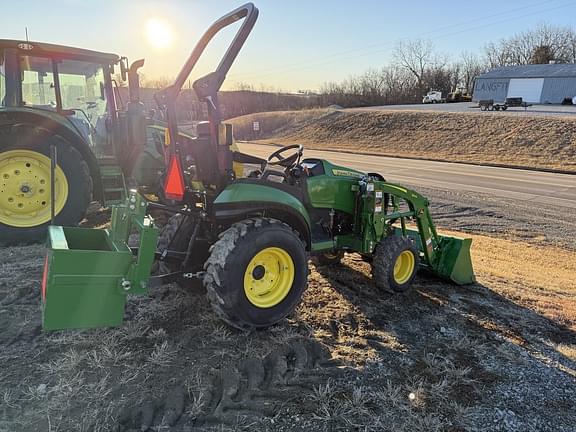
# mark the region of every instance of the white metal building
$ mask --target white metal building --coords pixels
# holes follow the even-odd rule
[[[576,94],[576,64],[540,64],[536,65],[508,66],[494,69],[477,77],[475,81],[473,96],[473,101],[492,99],[496,102],[504,102],[507,97],[522,97],[524,102],[545,104],[550,103],[556,104],[560,103],[566,98],[572,99]]]

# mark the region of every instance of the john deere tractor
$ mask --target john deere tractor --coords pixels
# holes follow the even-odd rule
[[[153,284],[200,279],[216,314],[231,326],[241,329],[263,328],[280,321],[296,308],[307,285],[309,256],[323,264],[337,264],[345,252],[355,252],[371,263],[376,288],[393,293],[400,293],[409,289],[419,268],[458,284],[472,283],[474,279],[470,256],[470,240],[438,235],[429,212],[427,199],[414,191],[386,181],[382,175],[335,165],[324,159],[303,158],[303,146],[295,144],[276,149],[265,159],[234,151],[231,126],[222,124],[217,100],[218,92],[229,69],[256,22],[258,11],[252,4],[246,4],[223,17],[210,27],[193,51],[173,85],[158,93],[156,98],[168,119],[168,132],[165,136],[164,203],[149,202],[136,190],[131,190],[126,203],[113,207],[111,227],[105,230],[49,226],[49,244],[42,285],[44,329],[83,328],[118,325],[122,322],[127,294],[145,294]],[[209,121],[198,125],[197,137],[180,135],[176,118],[176,98],[209,41],[221,30],[242,18],[242,25],[215,71],[197,80],[193,86],[198,98],[206,103]],[[173,215],[160,233],[147,211],[157,207]],[[138,246],[127,244],[129,237],[140,239]],[[153,266],[157,274],[150,277]]]
[[[143,64],[142,60],[133,63],[129,69],[126,58],[111,54],[44,43],[13,40],[0,40],[0,245],[44,240],[49,223],[74,226],[82,219],[92,199],[107,205],[125,201],[125,180],[154,188],[158,170],[164,166],[161,135],[164,129],[147,122],[143,106],[139,100],[138,70]],[[129,100],[124,101],[113,77],[116,70],[119,80],[128,80],[130,87]],[[159,152],[154,140],[161,142]]]

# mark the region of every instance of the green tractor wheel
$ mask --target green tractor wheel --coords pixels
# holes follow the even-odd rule
[[[0,244],[9,244],[27,243],[44,240],[51,217],[50,164],[50,144],[54,145],[57,152],[57,164],[54,172],[55,200],[54,207],[56,225],[71,226],[78,224],[84,217],[91,200],[92,182],[87,164],[77,150],[60,137],[40,128],[21,126],[17,128],[7,128],[0,131]]]
[[[212,246],[210,257],[205,265],[206,271],[204,281],[208,297],[216,313],[226,322],[236,328],[243,330],[267,327],[283,319],[296,308],[307,285],[308,266],[305,248],[298,234],[287,225],[277,220],[265,218],[255,218],[238,222],[222,233],[219,240]]]
[[[413,242],[409,238],[394,236],[388,236],[381,240],[377,247],[372,260],[372,273],[375,284],[379,289],[393,293],[398,292],[404,292],[408,290],[412,284],[417,272],[419,263],[419,254]]]

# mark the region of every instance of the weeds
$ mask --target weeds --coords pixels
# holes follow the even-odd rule
[[[173,362],[174,358],[175,351],[169,345],[168,341],[165,341],[161,344],[156,344],[152,352],[149,357],[149,361],[153,364],[157,366],[162,366],[164,367],[169,365]]]

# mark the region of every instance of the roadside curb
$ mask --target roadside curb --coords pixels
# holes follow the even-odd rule
[[[326,151],[338,153],[355,154],[369,156],[376,156],[400,159],[419,160],[426,161],[450,163],[458,164],[491,167],[543,172],[559,174],[576,175],[576,171],[565,170],[549,168],[540,168],[520,165],[504,164],[485,162],[461,161],[452,161],[444,159],[415,156],[404,156],[382,153],[378,153],[329,148],[310,148],[310,150],[321,151]],[[282,147],[281,144],[257,142],[258,141],[246,141],[240,140],[236,142],[239,143],[270,146],[273,147]]]

